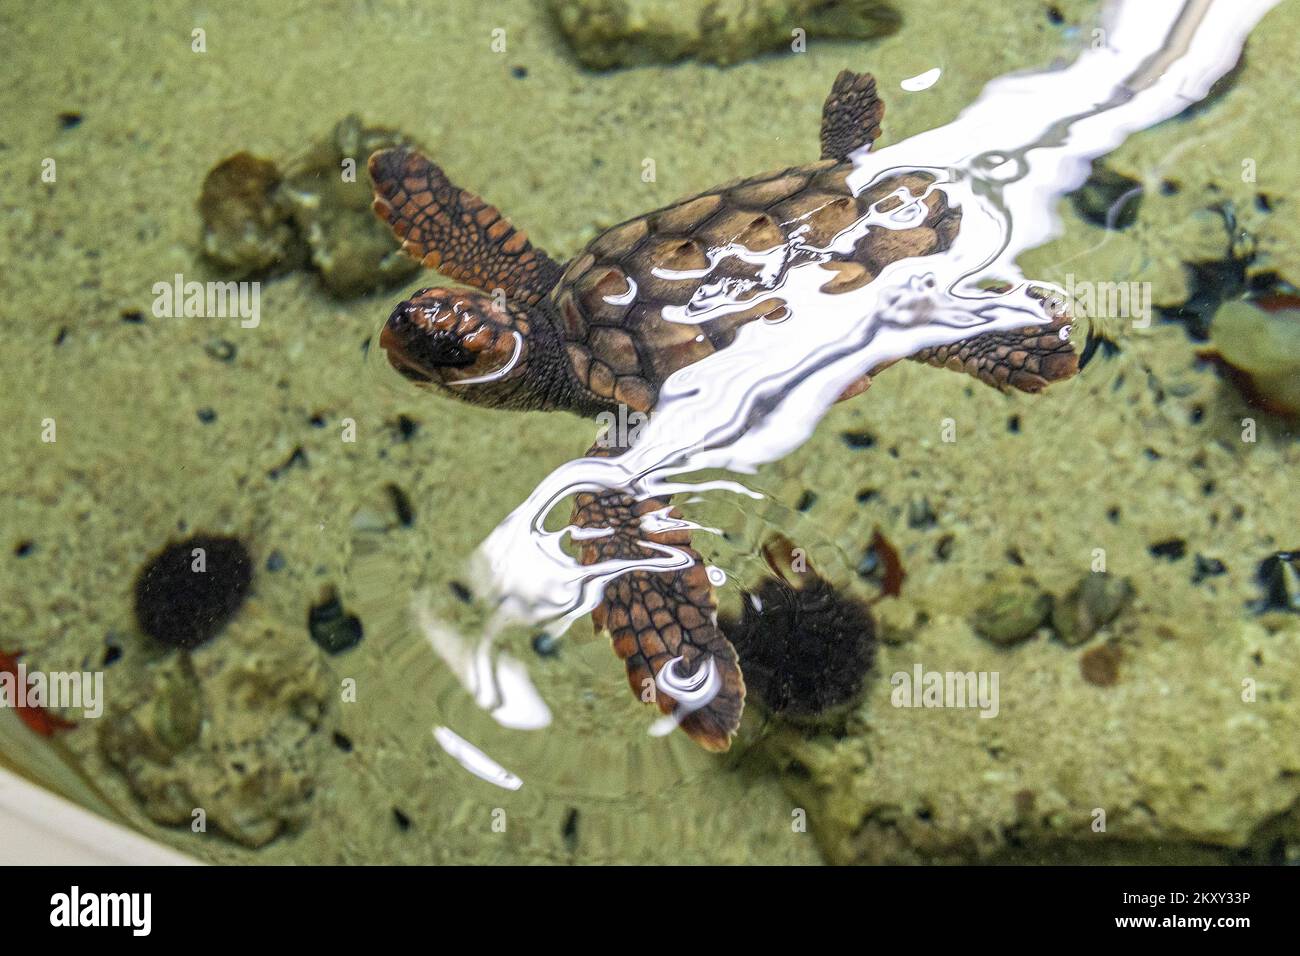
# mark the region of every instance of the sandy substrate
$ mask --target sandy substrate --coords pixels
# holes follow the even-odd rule
[[[206,723],[179,776],[233,832],[283,818],[287,830],[261,848],[148,821],[87,720],[50,745],[85,770],[79,779],[6,713],[0,738],[10,759],[204,860],[277,862],[603,861],[786,862],[1029,858],[1059,854],[1153,860],[1295,853],[1300,792],[1300,617],[1253,614],[1255,564],[1276,549],[1299,546],[1296,436],[1263,421],[1255,444],[1240,441],[1245,408],[1172,325],[1122,335],[1123,354],[1038,400],[1003,397],[957,375],[911,366],[889,370],[864,398],[833,410],[812,442],[759,478],[788,505],[815,490],[807,520],[852,563],[878,525],[900,549],[907,571],[900,643],[883,647],[868,698],[840,740],[766,727],[763,745],[728,761],[708,757],[677,737],[655,742],[612,654],[581,625],[556,657],[538,661],[524,639],[515,645],[557,715],[549,732],[503,731],[471,704],[413,626],[413,602],[452,628],[479,622],[451,588],[473,548],[548,471],[589,445],[593,424],[565,416],[496,414],[416,394],[362,354],[401,290],[340,304],[303,273],[265,284],[256,330],[229,319],[154,318],[153,283],[214,277],[199,259],[195,200],[206,169],[239,148],[282,159],[352,111],[420,138],[454,178],[483,193],[558,257],[568,257],[605,226],[729,178],[815,158],[820,107],[831,78],[844,66],[873,69],[886,93],[886,142],[951,119],[990,77],[1064,56],[1075,40],[1036,3],[981,7],[977,33],[951,2],[909,2],[903,32],[876,44],[827,43],[723,70],[694,63],[597,75],[577,69],[539,4],[441,3],[255,5],[93,4],[67,17],[0,15],[7,43],[3,100],[23,106],[0,130],[4,352],[1,647],[46,670],[105,668],[110,710],[173,665],[136,630],[130,603],[136,570],[167,541],[197,530],[241,535],[256,559],[255,594],[228,631],[191,656]],[[1171,197],[1148,191],[1139,224],[1117,235],[1078,222],[1026,266],[1043,278],[1149,279],[1162,303],[1184,295],[1178,260],[1222,255],[1222,226],[1206,205],[1234,200],[1271,268],[1296,279],[1295,176],[1280,123],[1248,119],[1297,83],[1286,40],[1300,29],[1293,4],[1264,21],[1236,86],[1206,113],[1135,138],[1115,159],[1130,174],[1181,182]],[[1009,651],[980,640],[968,624],[974,590],[1009,570],[1058,595],[1087,573],[1096,547],[1137,594],[1111,628],[1072,650],[1042,634]],[[1001,715],[890,708],[888,675],[914,665],[1001,672]],[[358,648],[329,658],[307,638],[307,609],[329,585],[367,628]],[[433,742],[433,726],[448,725],[525,779],[513,793],[469,776]],[[1081,678],[1080,657],[1107,643],[1119,649],[1118,682],[1102,688]],[[903,95],[897,83],[940,63],[946,79],[926,94]],[[397,527],[386,485],[400,486],[415,509],[412,527]],[[1227,573],[1192,584],[1194,555],[1221,559]],[[1174,537],[1187,541],[1184,559],[1157,559],[1148,547]],[[928,497],[937,522],[910,528],[907,505]],[[1060,4],[1068,23],[1086,23],[1092,4]],[[1244,184],[1237,173],[1247,143],[1259,180]],[[840,435],[868,429],[872,448],[849,448]],[[940,441],[942,418],[955,419],[957,442]],[[45,158],[56,160],[57,182],[39,181]],[[657,182],[641,182],[644,158],[656,159]],[[206,30],[207,53],[190,50],[195,27]],[[42,420],[57,422],[57,442],[41,442]],[[506,30],[506,53],[489,49],[495,28]],[[943,535],[954,536],[947,561],[933,556]],[[1245,678],[1259,687],[1254,703],[1240,700]],[[356,420],[356,442],[342,441],[344,419]]]

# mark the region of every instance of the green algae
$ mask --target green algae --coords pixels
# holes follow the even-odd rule
[[[808,42],[873,39],[896,31],[902,19],[896,7],[881,0],[848,0],[828,4],[819,0],[549,0],[556,23],[581,63],[595,70],[673,62],[688,58],[726,66],[769,52],[806,49]]]

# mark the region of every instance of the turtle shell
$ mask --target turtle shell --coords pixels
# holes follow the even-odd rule
[[[920,225],[900,230],[872,228],[848,250],[829,251],[835,237],[856,224],[877,201],[884,212],[903,201],[889,196],[903,186],[916,199],[925,195],[934,178],[918,171],[886,179],[855,197],[845,184],[854,164],[831,159],[731,183],[619,224],[601,234],[569,264],[551,294],[550,305],[578,382],[584,383],[600,405],[618,403],[647,412],[655,405],[661,384],[673,373],[728,345],[744,323],[761,318],[775,322],[789,314],[778,285],[787,268],[816,259],[835,273],[821,290],[830,293],[846,292],[872,281],[886,265],[898,259],[944,251],[956,235],[961,212],[948,206],[943,192],[935,189],[924,199],[929,213]],[[697,319],[691,315],[718,298],[743,306],[724,315]]]

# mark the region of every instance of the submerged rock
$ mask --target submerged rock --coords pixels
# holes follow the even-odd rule
[[[333,294],[346,299],[403,282],[419,268],[418,263],[396,250],[390,232],[371,211],[372,189],[366,162],[375,150],[413,142],[393,129],[363,126],[359,117],[349,114],[330,133],[309,146],[281,171],[274,162],[242,152],[221,161],[206,177],[198,206],[202,224],[201,244],[205,255],[233,278],[280,274],[310,264]]]
[[[125,770],[137,759],[165,765],[197,740],[200,734],[203,709],[201,691],[190,658],[185,655],[177,655],[148,666],[143,674],[126,672],[131,684],[124,689],[115,688],[125,706],[114,710],[100,733],[100,745],[112,763]]]
[[[1112,644],[1102,644],[1081,654],[1079,661],[1080,674],[1085,681],[1097,687],[1112,687],[1120,680],[1120,667],[1123,657],[1121,648]]]
[[[691,57],[720,65],[730,65],[763,53],[791,49],[796,40],[865,39],[892,34],[902,22],[896,8],[882,0],[843,0],[834,4],[819,0],[550,0],[552,15],[579,60],[590,69],[605,69],[672,62]]]
[[[142,568],[135,582],[134,611],[141,630],[160,642],[174,647],[193,648],[213,638],[236,614],[244,602],[252,583],[252,558],[240,539],[228,536],[200,534],[169,544]]]
[[[1210,326],[1210,337],[1218,358],[1229,368],[1230,377],[1250,402],[1272,413],[1288,417],[1300,417],[1300,297],[1278,297],[1262,303],[1242,300],[1227,302],[1216,311]]]
[[[320,274],[326,286],[337,296],[347,299],[402,282],[420,268],[419,264],[396,249],[389,229],[375,216],[371,208],[372,188],[366,165],[371,154],[377,150],[412,142],[394,129],[363,126],[358,116],[350,115],[339,122],[329,135],[316,142],[288,166],[280,191],[281,200],[288,206],[298,231],[310,249],[311,264]]]
[[[291,221],[291,211],[279,196],[281,177],[275,163],[241,151],[218,163],[205,177],[198,205],[202,225],[200,242],[204,255],[233,278],[285,272],[300,267],[307,259],[307,248]]]
[[[1264,597],[1259,606],[1261,610],[1276,610],[1300,613],[1300,549],[1276,552],[1261,562],[1256,571],[1256,579],[1264,590]]]
[[[262,624],[245,623],[231,636],[237,646],[220,654],[206,648],[193,655],[173,655],[132,668],[114,670],[114,692],[99,730],[98,743],[108,762],[123,774],[143,811],[158,824],[190,826],[197,834],[214,829],[242,845],[256,848],[303,824],[317,783],[318,767],[330,737],[321,730],[329,699],[329,682],[319,654],[305,642],[293,641]]]
[[[321,600],[308,609],[308,629],[312,640],[329,654],[337,654],[356,646],[362,639],[364,632],[362,623],[356,615],[348,613],[332,588],[328,588],[322,595]]]

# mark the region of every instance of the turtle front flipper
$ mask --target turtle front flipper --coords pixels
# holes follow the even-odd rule
[[[915,360],[938,367],[965,372],[1004,392],[1011,389],[1032,393],[1040,392],[1050,384],[1072,377],[1079,370],[1079,358],[1069,340],[1069,336],[1070,318],[1064,313],[1055,315],[1049,324],[1005,331],[989,332],[947,345],[926,349],[911,356]]]
[[[874,77],[870,74],[843,70],[838,75],[824,104],[820,137],[822,159],[846,160],[853,151],[865,146],[869,147],[881,133],[880,126],[885,106],[877,95]]]
[[[580,558],[584,565],[662,557],[650,544],[668,547],[690,559],[689,567],[671,571],[634,569],[618,576],[606,585],[601,603],[592,614],[594,625],[609,632],[615,652],[625,661],[629,684],[640,700],[656,702],[663,713],[677,716],[681,728],[703,748],[717,753],[728,750],[744,709],[745,686],[734,648],[716,624],[716,599],[701,557],[690,545],[690,532],[683,529],[643,529],[642,521],[651,515],[681,518],[665,496],[637,500],[620,492],[578,494],[571,523],[588,530],[608,529],[606,534],[584,540]],[[664,690],[660,672],[672,663],[675,683],[707,685],[705,668],[713,668],[716,690],[697,703],[676,700]],[[588,455],[603,456],[618,452],[598,445]]]
[[[453,185],[437,165],[415,150],[399,147],[375,152],[368,162],[374,189],[374,209],[402,241],[403,251],[444,275],[487,292],[502,289],[509,299],[532,306],[548,294],[562,273],[562,267],[541,250],[533,248],[524,232],[513,227],[495,208],[476,195]]]

